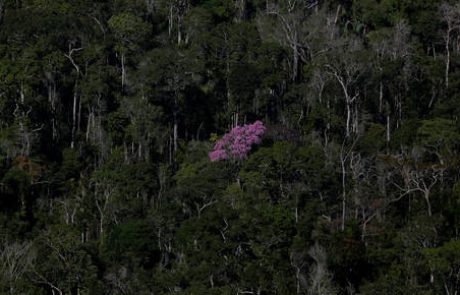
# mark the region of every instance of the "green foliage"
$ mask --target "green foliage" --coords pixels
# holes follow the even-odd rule
[[[130,13],[127,12],[112,16],[108,21],[109,28],[113,30],[116,36],[122,40],[127,42],[132,41],[144,36],[148,30],[148,24],[144,23],[142,19]]]
[[[10,188],[15,189],[20,192],[21,192],[25,191],[28,185],[30,185],[30,179],[26,172],[24,170],[16,168],[12,168],[7,172],[3,178],[3,183],[5,183],[6,187]]]
[[[129,262],[149,269],[159,262],[158,260],[159,252],[155,229],[143,220],[132,220],[115,227],[112,231],[105,245],[106,249],[104,252],[110,256],[110,260],[114,263],[124,263]]]
[[[381,151],[382,151],[386,144],[385,142],[386,132],[385,127],[379,124],[371,124],[368,128],[365,134],[361,140],[359,145],[362,145],[363,150],[369,151],[373,154],[377,153]]]
[[[233,10],[232,8],[231,1],[225,0],[205,0],[207,1],[203,1],[202,7],[211,11],[213,15],[214,15],[218,18],[223,19],[229,18],[232,14]]]
[[[450,120],[440,118],[436,118],[432,120],[426,120],[421,122],[421,126],[417,130],[417,136],[420,143],[428,147],[438,148],[445,147],[446,149],[453,148],[460,140],[460,135],[454,123]]]

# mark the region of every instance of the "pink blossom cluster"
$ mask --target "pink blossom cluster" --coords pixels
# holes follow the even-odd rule
[[[230,159],[240,160],[245,159],[254,144],[260,144],[262,137],[266,130],[266,128],[261,121],[257,121],[252,124],[234,127],[230,132],[224,135],[221,139],[217,141],[212,152],[208,153],[211,161],[216,161]]]

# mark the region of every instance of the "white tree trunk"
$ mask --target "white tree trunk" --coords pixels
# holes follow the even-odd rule
[[[122,90],[124,90],[125,83],[126,81],[126,77],[125,60],[125,54],[123,53],[121,53],[121,68],[122,72],[121,83]]]

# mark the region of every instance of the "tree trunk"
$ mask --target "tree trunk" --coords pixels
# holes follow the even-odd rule
[[[226,52],[226,86],[227,106],[228,114],[231,114],[230,121],[231,119],[230,127],[232,128],[236,126],[237,124],[235,121],[234,115],[235,115],[232,109],[232,99],[230,83],[230,57],[228,52]],[[227,34],[228,33],[224,32],[224,38],[226,44],[227,42]]]
[[[353,119],[352,130],[354,134],[358,134],[359,122],[359,118],[358,105],[356,104],[354,104],[354,110]]]
[[[341,228],[343,232],[345,227],[346,207],[346,177],[345,162],[345,158],[342,150],[341,155],[341,159],[342,179],[342,219]]]
[[[299,267],[295,267],[296,269],[296,292],[297,294],[301,294],[300,277],[300,269]]]
[[[428,216],[431,217],[432,215],[432,211],[430,199],[430,193],[429,191],[425,191],[424,193],[424,197],[427,204],[427,206]]]
[[[239,22],[244,20],[246,13],[246,0],[236,0],[235,3],[235,7],[237,12],[236,15],[236,22]]]
[[[77,122],[77,107],[78,103],[77,86],[77,80],[75,83],[73,98],[73,102],[72,119],[71,141],[71,148],[73,149],[75,145],[76,128]]]
[[[122,72],[121,83],[122,90],[123,92],[124,88],[126,80],[126,76],[125,61],[125,55],[122,51],[121,56],[121,68]]]
[[[176,101],[173,113],[173,149],[174,153],[176,153],[178,148],[178,119],[177,103]]]
[[[450,37],[448,33],[446,43],[446,70],[445,77],[446,89],[449,88],[449,77],[450,59],[450,52],[449,47]]]
[[[93,124],[94,118],[94,114],[92,108],[88,116],[87,122],[87,126],[85,138],[86,142],[89,142],[91,131],[91,125]]]
[[[450,32],[451,30],[450,25],[446,34],[446,41],[445,45],[446,53],[446,58],[445,77],[445,83],[446,89],[448,88],[449,84],[449,79],[450,61],[450,47],[449,49],[450,41]]]
[[[177,20],[177,43],[179,46],[182,42],[182,29],[181,31],[182,23],[182,18],[183,18],[180,13],[178,13]]]
[[[82,101],[83,100],[79,99],[78,106],[78,113],[77,117],[76,132],[78,133],[80,130],[81,126],[81,122],[82,106]]]
[[[173,5],[172,1],[171,1],[169,9],[168,22],[168,36],[171,36],[173,27]]]
[[[299,58],[298,49],[296,44],[294,44],[292,50],[293,48],[293,63],[292,67],[293,67],[292,79],[295,83],[297,81],[298,71],[299,62]],[[296,38],[295,39],[296,41]]]
[[[386,139],[387,143],[389,143],[391,139],[390,134],[390,114],[388,113],[386,117]]]
[[[351,106],[348,97],[346,100],[347,113],[346,126],[346,136],[347,138],[350,137],[350,131],[351,113]]]
[[[65,57],[69,59],[76,71],[76,75],[73,93],[73,100],[72,121],[71,142],[71,148],[73,149],[75,145],[75,141],[77,122],[77,117],[78,95],[78,82],[80,74],[80,68],[75,62],[72,56],[73,53],[84,49],[82,48],[71,48],[71,46],[69,43],[69,50],[68,54],[64,54]]]
[[[56,85],[54,79],[51,81],[49,81],[48,90],[48,100],[51,106],[51,110],[52,114],[51,113],[51,118],[52,136],[53,140],[57,140],[57,135],[56,116],[56,95],[57,97],[56,90]]]

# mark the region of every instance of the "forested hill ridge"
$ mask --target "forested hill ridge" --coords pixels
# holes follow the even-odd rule
[[[459,1],[413,0],[0,0],[0,294],[64,295],[105,294],[306,294],[310,295],[355,294],[457,294],[460,288],[460,30],[460,6]]]

